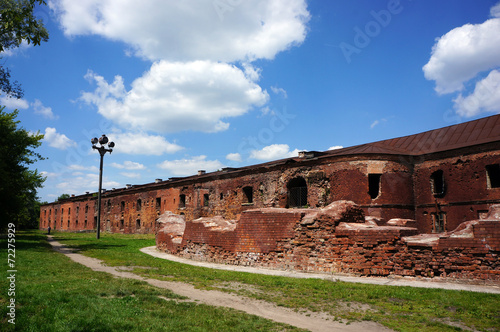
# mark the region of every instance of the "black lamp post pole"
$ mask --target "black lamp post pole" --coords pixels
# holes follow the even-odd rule
[[[99,150],[100,156],[99,180],[98,203],[98,207],[97,226],[97,239],[101,238],[100,237],[100,227],[101,207],[101,203],[102,183],[103,163],[103,160],[105,152],[102,146]]]
[[[91,139],[92,144],[92,148],[98,150],[100,155],[99,179],[98,202],[97,230],[97,236],[96,234],[97,239],[100,239],[101,209],[101,203],[102,185],[103,163],[103,159],[106,152],[108,152],[111,154],[112,150],[111,148],[115,146],[113,142],[108,142],[108,138],[103,134],[99,139],[95,138]],[[107,150],[104,145],[106,145],[107,143],[110,148]],[[98,142],[100,145],[98,148],[96,145]]]

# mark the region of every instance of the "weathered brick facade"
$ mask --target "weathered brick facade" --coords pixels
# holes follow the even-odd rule
[[[325,152],[305,152],[296,157],[240,168],[228,168],[212,173],[200,172],[196,175],[105,191],[102,195],[101,226],[102,231],[129,233],[155,233],[155,221],[166,212],[181,215],[188,222],[184,234],[186,248],[203,243],[211,248],[220,248],[229,259],[237,261],[241,258],[229,252],[255,257],[264,253],[273,264],[282,261],[297,268],[307,270],[313,266],[330,271],[376,269],[377,274],[386,275],[386,264],[393,264],[394,271],[405,265],[405,260],[388,262],[384,255],[391,251],[377,245],[381,252],[364,264],[360,255],[371,242],[384,243],[387,248],[397,248],[397,253],[404,256],[398,240],[406,236],[407,230],[380,229],[373,241],[363,235],[366,230],[344,230],[352,235],[342,237],[337,226],[333,242],[328,245],[328,254],[323,253],[323,243],[308,242],[307,237],[293,240],[306,243],[299,246],[305,254],[299,259],[286,259],[291,253],[283,239],[297,230],[293,227],[305,209],[322,208],[334,202],[343,200],[354,202],[364,214],[380,222],[396,218],[414,220],[412,232],[442,234],[454,230],[464,221],[483,219],[491,205],[500,203],[500,115],[490,117],[414,135]],[[97,218],[96,192],[41,206],[40,228],[45,229],[50,225],[54,229],[66,231],[95,230]],[[216,216],[233,221],[236,230],[216,233],[203,233],[203,222],[193,221],[199,218]],[[426,247],[417,250],[425,257],[440,254]],[[266,218],[268,208],[288,209],[280,215],[274,211],[271,219]],[[440,268],[422,271],[431,275],[440,269],[447,273],[446,263],[436,263]],[[330,254],[337,251],[344,254],[340,262]],[[251,222],[260,223],[258,228],[250,227]],[[349,258],[358,265],[348,264]],[[381,264],[369,265],[381,259]],[[252,246],[259,242],[258,250]],[[412,262],[420,261],[413,256]],[[421,271],[415,266],[414,271]]]

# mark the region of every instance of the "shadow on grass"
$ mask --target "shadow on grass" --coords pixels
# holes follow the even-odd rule
[[[82,252],[90,251],[95,250],[103,250],[117,248],[124,248],[128,246],[125,244],[115,244],[105,243],[105,240],[101,239],[85,239],[85,243],[80,243],[83,241],[80,239],[76,239],[72,237],[66,236],[62,233],[57,233],[53,235],[53,240],[62,243],[70,248],[77,249]]]
[[[51,249],[51,247],[47,241],[46,242],[47,238],[45,234],[41,233],[37,230],[25,230],[16,233],[15,240],[15,249],[18,250],[33,251],[44,252]],[[7,238],[2,238],[0,241],[0,248],[7,248]]]

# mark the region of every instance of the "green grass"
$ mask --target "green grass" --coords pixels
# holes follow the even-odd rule
[[[15,326],[7,322],[7,304],[10,299],[6,291],[8,287],[6,276],[7,266],[7,239],[0,240],[3,276],[0,281],[0,295],[1,331],[167,331],[298,331],[298,329],[233,310],[213,307],[192,302],[177,302],[182,298],[170,291],[153,287],[141,281],[115,278],[108,274],[94,271],[72,261],[63,255],[53,251],[43,235],[39,232],[21,232],[16,234],[16,315]],[[129,244],[136,244],[135,240],[124,237],[112,239],[106,236],[94,248],[88,235],[80,235],[82,247],[99,253],[120,253],[127,256]],[[76,246],[77,236],[70,235],[72,244]],[[146,239],[137,239],[137,243],[152,242]]]
[[[139,235],[103,234],[100,240],[96,240],[94,234],[57,233],[54,239],[71,247],[80,249],[80,253],[103,260],[109,265],[135,267],[133,272],[148,277],[164,280],[188,282],[200,288],[217,289],[271,302],[300,311],[326,312],[345,323],[352,321],[367,320],[378,322],[390,328],[401,331],[458,331],[466,327],[484,331],[499,331],[500,323],[500,295],[448,290],[371,285],[311,279],[298,279],[210,269],[171,262],[141,253],[139,248],[154,245],[154,235]],[[47,245],[39,238],[41,233],[29,233],[29,237],[36,237],[39,244],[29,250],[37,253],[39,247],[43,248],[43,257],[57,256],[61,266],[57,269],[46,267],[54,274],[65,266],[71,265],[70,270],[74,271],[78,269],[93,274],[86,269],[78,266],[58,254],[48,252]],[[117,280],[105,275],[97,274],[102,278],[121,285],[116,287],[123,293],[140,286],[150,292],[166,293],[132,281]],[[116,302],[139,301],[141,295],[129,296],[119,296],[111,292],[104,296],[95,296],[90,300],[81,299],[92,304],[99,299],[105,303]],[[63,282],[69,293],[72,287],[84,287],[80,284],[90,283],[81,278],[82,272],[77,272],[73,279]],[[238,328],[227,325],[215,328],[193,324],[193,330],[245,330],[247,327]],[[141,301],[141,310],[152,310],[158,307],[158,302],[143,306]],[[104,313],[100,320],[107,321],[113,313]],[[43,288],[48,288],[56,279],[51,277]],[[39,280],[42,273],[38,274],[27,285]],[[269,327],[257,327],[248,330],[269,330]],[[63,298],[60,293],[58,299],[52,301],[54,305]],[[214,313],[211,319],[215,317],[222,318],[222,316]],[[183,306],[172,302],[172,307]],[[42,281],[37,281],[38,287],[42,287]],[[92,295],[79,292],[75,293],[85,294],[85,298]],[[125,323],[122,318],[115,323]],[[69,314],[65,313],[56,317],[62,317]],[[150,295],[156,302],[156,295]],[[169,297],[175,296],[167,292]]]

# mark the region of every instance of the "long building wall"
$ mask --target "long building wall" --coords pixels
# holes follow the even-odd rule
[[[153,233],[155,219],[166,210],[185,216],[186,220],[218,215],[228,219],[236,219],[247,209],[271,207],[288,208],[296,206],[307,207],[322,207],[338,200],[350,200],[361,206],[365,214],[388,220],[394,218],[416,219],[419,231],[425,233],[446,231],[456,228],[461,222],[480,218],[492,204],[500,203],[500,188],[491,186],[487,167],[500,164],[500,150],[478,152],[471,148],[456,152],[451,156],[431,156],[412,164],[400,156],[382,155],[300,158],[239,169],[232,169],[104,192],[102,196],[101,227],[102,231],[129,233]],[[97,216],[97,193],[73,197],[41,207],[40,227],[46,229],[49,225],[54,229],[71,231],[92,230],[96,228]],[[443,218],[442,229],[436,226],[439,217]],[[301,194],[299,190],[306,190],[308,194]]]

